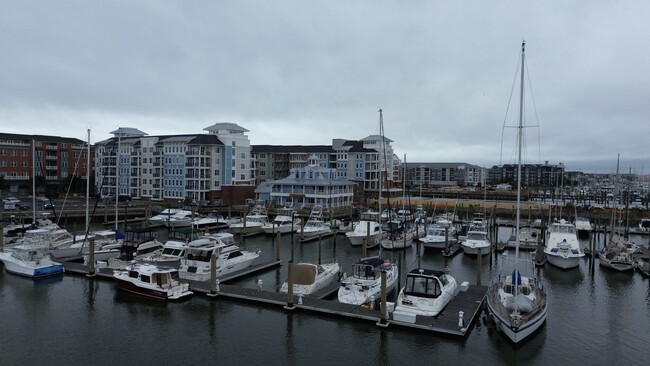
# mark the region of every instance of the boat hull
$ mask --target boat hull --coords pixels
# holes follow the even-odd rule
[[[546,252],[546,256],[547,260],[550,264],[562,269],[566,269],[577,268],[579,265],[581,256],[566,256],[558,255],[551,253]]]
[[[31,278],[40,278],[64,274],[64,266],[58,263],[48,261],[41,265],[34,262],[24,262],[13,259],[9,253],[0,253],[0,259],[4,263],[5,269],[8,272],[14,274]]]
[[[190,291],[184,291],[179,289],[178,291],[165,291],[161,289],[139,286],[134,283],[133,282],[119,279],[117,279],[117,285],[120,290],[134,294],[154,299],[166,301],[176,301],[191,296],[193,293]]]
[[[497,329],[506,335],[509,340],[516,344],[523,341],[534,333],[544,324],[547,313],[547,309],[546,307],[539,313],[524,325],[517,328],[509,326],[511,320],[502,316],[491,308],[490,302],[488,302],[488,307],[489,311],[497,325]]]
[[[488,246],[477,246],[465,245],[463,242],[462,247],[465,254],[478,256],[478,252],[480,248],[481,252],[481,256],[484,256],[489,254],[490,250],[489,244]]]

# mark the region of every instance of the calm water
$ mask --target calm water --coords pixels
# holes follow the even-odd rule
[[[392,365],[444,363],[450,365],[526,364],[531,365],[565,364],[569,362],[597,365],[615,364],[646,365],[650,360],[650,281],[639,274],[620,274],[595,266],[594,275],[590,274],[588,261],[584,260],[578,270],[563,271],[547,265],[538,270],[548,292],[549,310],[546,324],[526,343],[515,348],[500,333],[478,321],[466,339],[443,337],[427,333],[411,332],[393,327],[382,329],[373,324],[301,312],[286,313],[281,307],[269,307],[218,298],[214,300],[198,295],[185,302],[168,304],[145,300],[118,292],[113,281],[70,275],[36,282],[0,271],[0,343],[2,347],[2,365],[69,364],[113,365],[120,364],[180,364],[191,365],[222,364],[283,365],[334,364]],[[460,253],[449,259],[428,250],[418,259],[416,247],[407,250],[383,253],[401,258],[401,275],[420,264],[427,268],[442,268],[448,263],[456,280],[476,283],[477,260]],[[338,258],[344,271],[349,272],[350,264],[361,255],[361,248],[351,248],[343,236],[322,241],[320,251],[322,260]],[[265,289],[278,289],[286,277],[287,265],[241,280],[237,284],[253,288],[260,278]],[[270,238],[256,237],[241,243],[248,250],[259,248],[265,258],[275,258],[275,247]],[[318,259],[319,243],[294,244],[294,260],[313,261]],[[499,255],[491,269],[488,257],[482,260],[481,278],[483,285],[506,264]],[[281,252],[282,259],[289,259],[291,251],[289,236],[282,237]],[[637,242],[647,242],[647,238],[637,238]]]

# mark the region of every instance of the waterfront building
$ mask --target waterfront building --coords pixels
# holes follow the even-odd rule
[[[96,143],[96,180],[98,190],[105,196],[113,196],[125,195],[136,198],[146,198],[173,201],[189,200],[198,203],[214,203],[237,204],[253,196],[253,170],[251,166],[250,143],[246,134],[247,130],[233,123],[218,123],[204,129],[207,134],[195,134],[152,136],[134,128],[121,128],[112,132],[113,138]]]
[[[543,186],[552,187],[559,187],[562,182],[562,178],[565,172],[565,168],[563,162],[557,165],[549,164],[547,160],[544,164],[521,164],[521,172],[522,184],[525,186],[534,186],[539,187]],[[517,173],[517,164],[504,164],[501,166],[494,166],[488,170],[488,175],[487,184],[496,184],[516,181]]]
[[[31,194],[32,190],[31,180],[33,175],[44,178],[44,183],[37,178],[37,190],[43,193],[46,189],[52,194],[60,192],[68,188],[65,182],[75,176],[86,180],[87,152],[86,143],[80,139],[56,136],[0,133],[0,175],[9,187],[2,192],[18,195],[24,195]],[[34,160],[33,154],[34,150],[36,155]]]
[[[311,208],[315,205],[320,205],[327,209],[333,209],[352,206],[355,183],[337,175],[335,168],[322,167],[317,163],[318,157],[315,153],[309,160],[310,164],[302,168],[292,168],[289,175],[285,178],[267,182],[259,186],[257,193],[259,200],[267,201],[279,207],[291,207],[299,209],[306,208]],[[263,192],[268,192],[268,200]]]
[[[426,188],[435,188],[455,186],[473,186],[482,185],[486,178],[486,169],[478,166],[466,163],[456,163],[450,162],[444,163],[425,163],[415,162],[413,163],[405,163],[406,167],[406,175],[405,180],[408,185],[415,186],[420,186]]]

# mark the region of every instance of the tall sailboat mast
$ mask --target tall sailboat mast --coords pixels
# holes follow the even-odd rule
[[[86,223],[85,232],[87,236],[89,229],[89,204],[90,182],[90,166],[91,162],[90,151],[90,128],[87,131],[87,161],[86,178],[87,182],[86,187],[86,206],[85,215]]]
[[[520,93],[519,121],[517,130],[518,132],[518,159],[517,182],[517,193],[516,216],[516,237],[515,256],[516,260],[515,264],[516,274],[518,276],[519,241],[520,219],[521,188],[522,143],[523,141],[523,125],[524,93],[524,77],[525,55],[525,40],[522,43],[521,68]],[[516,292],[517,286],[515,286],[515,294]]]

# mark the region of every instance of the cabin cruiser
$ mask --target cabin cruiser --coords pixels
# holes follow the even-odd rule
[[[382,271],[386,273],[386,293],[389,294],[396,288],[398,273],[398,265],[394,260],[375,257],[368,257],[360,260],[352,265],[352,275],[341,280],[341,285],[338,291],[338,299],[340,303],[359,305],[380,300],[382,283],[381,278]]]
[[[577,235],[576,226],[562,219],[562,220],[554,222],[548,227],[546,236],[547,238],[544,252],[549,263],[559,268],[566,269],[575,268],[579,266],[581,258],[585,256],[580,247]]]
[[[164,226],[166,221],[167,221],[174,215],[184,210],[179,209],[176,209],[168,208],[159,213],[158,215],[153,216],[148,219],[149,226],[151,227]]]
[[[425,248],[444,249],[446,245],[451,246],[457,242],[455,235],[456,230],[455,230],[454,226],[447,226],[447,227],[435,224],[428,227],[427,231],[425,236],[419,239]]]
[[[305,222],[304,227],[298,227],[295,231],[301,234],[301,239],[306,240],[318,238],[320,236],[332,234],[332,229],[328,223],[324,221],[323,216],[323,209],[321,205],[315,205],[312,209],[309,217],[307,221]]]
[[[311,263],[299,263],[293,264],[293,291],[294,295],[310,295],[332,284],[338,280],[340,272],[340,267],[337,261],[332,263],[317,264]],[[288,282],[284,282],[279,292],[288,293]]]
[[[32,236],[27,238],[19,244],[9,248],[5,247],[0,254],[0,259],[3,263],[7,272],[32,278],[38,278],[56,275],[64,273],[64,268],[62,264],[52,261],[50,257],[50,249],[46,237],[38,234],[46,235],[49,231],[45,229],[32,230]]]
[[[266,209],[262,204],[258,204],[246,215],[243,221],[235,223],[230,224],[229,229],[232,233],[236,234],[245,235],[252,235],[264,233],[263,232],[262,226],[268,222],[268,217]]]
[[[268,222],[262,225],[262,230],[267,234],[281,233],[282,234],[289,233],[296,230],[296,228],[299,228],[301,224],[300,218],[295,215],[295,211],[286,208],[284,209],[278,210],[278,213],[271,222]]]
[[[179,274],[181,278],[196,281],[206,281],[211,279],[211,259],[214,254],[216,257],[216,276],[220,277],[252,266],[253,262],[259,257],[260,252],[253,252],[240,250],[238,246],[228,244],[215,238],[204,237],[188,243],[184,257],[180,262]]]
[[[173,229],[192,226],[195,214],[191,211],[185,210],[181,210],[176,213],[172,215],[165,221],[162,223],[167,227]]]
[[[379,219],[380,214],[377,212],[369,211],[360,214],[360,220],[354,223],[353,230],[346,232],[345,234],[352,246],[359,246],[366,242],[367,247],[373,247],[379,244],[382,232],[381,226]]]
[[[398,296],[394,313],[408,313],[421,316],[427,316],[434,317],[439,315],[447,304],[459,293],[459,287],[456,280],[450,275],[442,271],[423,269],[415,269],[410,271],[407,275],[405,286],[401,290]]]
[[[461,245],[465,254],[474,255],[478,255],[480,249],[481,256],[490,254],[490,249],[491,243],[488,237],[488,233],[484,231],[474,230],[467,231],[466,240],[462,242]]]
[[[126,266],[123,270],[115,270],[112,275],[116,279],[118,288],[121,290],[151,298],[168,301],[174,301],[183,299],[192,295],[194,293],[189,290],[189,285],[180,281],[177,269],[160,267],[147,263],[134,263]]]

